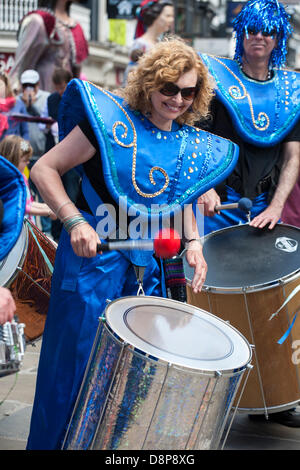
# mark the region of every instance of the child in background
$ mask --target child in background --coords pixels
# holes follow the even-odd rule
[[[13,120],[10,115],[17,114],[26,114],[26,108],[24,102],[18,97],[16,97],[13,90],[8,77],[4,72],[0,72],[0,140],[11,134],[18,135],[25,139],[29,139],[29,128],[27,122]]]
[[[24,171],[30,160],[33,151],[29,142],[16,135],[9,135],[0,142],[0,155],[10,161],[22,173],[27,189],[27,197],[25,215],[31,222],[35,223],[35,216],[45,216],[49,217],[53,220],[55,220],[56,216],[52,210],[47,205],[47,204],[34,201],[30,191],[28,180],[24,173]]]

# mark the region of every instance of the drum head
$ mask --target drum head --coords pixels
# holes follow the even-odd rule
[[[201,309],[169,299],[154,297],[142,296],[138,297],[127,297],[116,300],[107,306],[105,313],[107,324],[122,340],[143,352],[171,364],[199,370],[203,372],[219,371],[223,373],[230,372],[244,368],[249,362],[251,358],[251,350],[247,341],[238,331],[227,323]]]
[[[204,238],[203,254],[208,266],[207,275],[204,286],[221,290],[228,289],[232,290],[246,288],[265,288],[286,280],[300,272],[300,229],[283,224],[277,224],[273,230],[255,228],[246,224],[227,228],[213,232]],[[194,270],[190,268],[184,258],[184,269],[188,284],[193,277]]]
[[[26,226],[24,222],[21,233],[16,243],[12,249],[6,257],[0,263],[0,286],[9,286],[10,284],[18,273],[17,268],[18,266],[22,266],[23,258],[26,253],[26,248],[27,244],[28,234]]]

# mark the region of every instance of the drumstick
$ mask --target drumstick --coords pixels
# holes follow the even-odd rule
[[[226,204],[218,205],[215,206],[215,212],[217,212],[221,210],[234,209],[239,209],[245,212],[249,212],[251,210],[252,206],[252,202],[250,199],[246,198],[242,198],[236,203],[230,203]]]
[[[153,240],[134,240],[114,241],[103,243],[97,244],[97,252],[103,251],[102,252],[118,250],[137,250],[150,251],[154,250],[155,254],[159,257],[164,258],[168,258],[172,257],[178,253],[180,249],[181,243],[180,237],[176,231],[172,229],[162,229]]]

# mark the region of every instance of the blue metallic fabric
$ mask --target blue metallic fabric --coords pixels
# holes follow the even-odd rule
[[[286,135],[290,132],[300,117],[300,74],[294,71],[282,70],[275,70],[273,79],[263,82],[259,82],[248,77],[243,73],[237,61],[227,58],[222,58],[205,54],[200,55],[216,82],[216,93],[217,97],[227,109],[240,136],[247,142],[260,147],[273,146],[282,141]]]
[[[248,31],[250,30],[257,32],[264,31],[269,33],[273,32],[276,34],[277,44],[273,50],[270,59],[269,68],[275,67],[279,68],[283,66],[286,60],[288,39],[292,32],[292,28],[289,22],[289,16],[285,10],[284,6],[276,0],[250,0],[242,9],[233,22],[233,28],[236,35],[236,46],[234,59],[241,61],[243,54],[243,44],[244,36],[248,37]]]
[[[17,168],[6,159],[0,156],[0,199],[3,201],[4,213],[0,230],[0,261],[6,257],[14,246],[22,230],[26,204],[26,186],[22,175]]]
[[[116,202],[123,198],[128,208],[140,205],[140,215],[148,218],[168,216],[179,211],[184,204],[188,204],[212,187],[224,180],[233,169],[238,159],[238,147],[228,140],[216,136],[191,126],[185,126],[175,131],[165,132],[158,129],[139,112],[134,112],[125,105],[122,99],[89,83],[73,79],[68,86],[61,105],[60,120],[61,138],[68,134],[75,125],[87,117],[98,140],[107,187]]]

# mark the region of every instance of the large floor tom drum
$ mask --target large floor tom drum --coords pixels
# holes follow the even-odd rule
[[[290,326],[295,313],[300,307],[299,295],[294,297],[279,314],[270,321],[270,316],[279,309],[292,291],[298,286],[300,274],[300,229],[280,223],[273,230],[255,228],[245,224],[215,231],[205,237],[203,251],[208,267],[207,277],[202,292],[195,295],[190,287],[193,271],[184,259],[184,266],[187,282],[187,293],[188,303],[206,310],[229,322],[242,333],[255,348],[253,368],[239,406],[240,411],[262,414],[282,411],[298,404],[300,397],[299,365],[293,359],[295,340],[300,338],[300,322],[296,321],[291,333],[283,344],[278,344],[278,340],[284,335]]]

